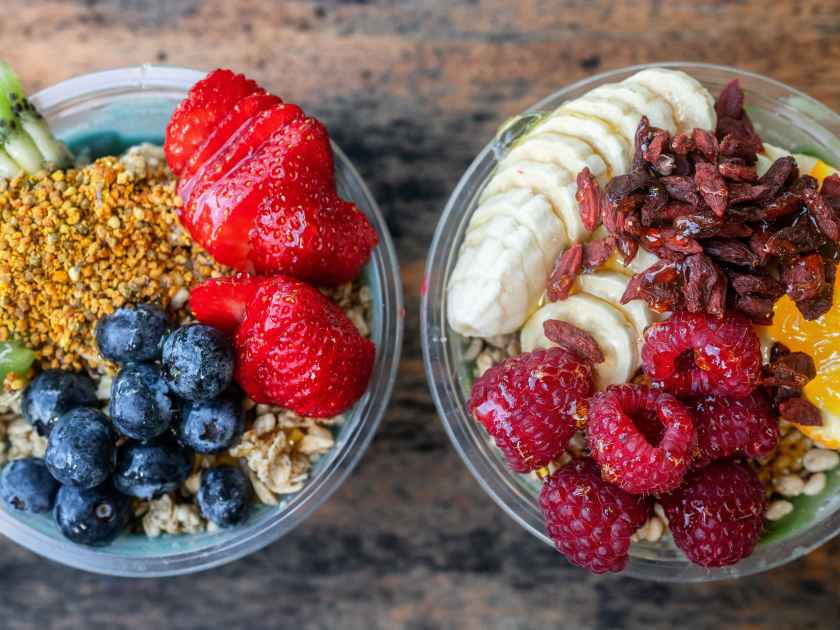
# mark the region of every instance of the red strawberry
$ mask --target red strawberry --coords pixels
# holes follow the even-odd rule
[[[350,281],[357,277],[369,258],[371,250],[378,242],[378,235],[366,218],[354,204],[342,200],[332,191],[315,186],[297,191],[302,194],[290,194],[290,187],[284,186],[285,194],[270,195],[265,198],[259,209],[254,230],[251,234],[252,249],[249,258],[258,272],[268,273],[277,268],[290,275],[319,284],[338,284]]]
[[[176,175],[180,174],[190,157],[205,140],[217,123],[225,117],[238,101],[251,94],[264,91],[257,83],[227,69],[216,69],[192,87],[186,99],[179,104],[172,116],[166,129],[165,149],[167,160],[171,169]]]
[[[230,279],[208,281],[192,291],[199,299],[190,298],[196,316],[205,323],[220,322],[228,330],[245,303],[245,315],[235,335],[237,357],[236,380],[254,401],[284,406],[302,415],[313,417],[332,417],[346,410],[362,396],[368,384],[375,355],[375,346],[362,336],[341,309],[319,291],[303,282],[282,275],[260,279],[241,275]],[[203,307],[217,301],[226,304],[218,309]]]
[[[192,179],[196,172],[216,156],[227,144],[237,132],[248,129],[255,116],[265,110],[282,103],[279,97],[265,93],[255,93],[241,99],[233,108],[210,132],[206,139],[201,145],[190,157],[185,167],[180,174],[178,185],[178,193],[185,199],[189,197],[190,191],[198,178]]]
[[[280,127],[249,159],[240,160],[222,177],[211,183],[212,173],[206,174],[207,188],[204,179],[194,190],[189,202],[181,211],[182,221],[195,239],[204,246],[217,261],[240,270],[250,271],[254,268],[249,258],[251,248],[250,235],[260,205],[268,195],[297,195],[300,187],[320,184],[325,178],[326,163],[332,168],[331,153],[327,131],[317,120],[310,118],[297,118]],[[309,168],[310,163],[318,165],[316,169]]]
[[[195,317],[203,323],[219,329],[228,334],[234,334],[238,326],[244,318],[247,306],[251,301],[260,285],[266,278],[259,276],[250,276],[246,274],[238,274],[234,276],[211,279],[192,289],[189,300],[191,309]]]

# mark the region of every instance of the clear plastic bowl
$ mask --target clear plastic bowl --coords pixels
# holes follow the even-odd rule
[[[833,164],[840,164],[840,117],[823,105],[791,87],[759,75],[727,67],[693,63],[665,63],[619,69],[571,84],[536,104],[519,118],[526,124],[512,124],[500,138],[486,145],[469,167],[449,199],[436,230],[427,261],[421,327],[426,372],[437,408],[450,438],[468,468],[492,499],[523,527],[549,545],[537,501],[538,486],[523,476],[510,472],[481,426],[472,419],[467,411],[470,377],[463,356],[464,340],[447,325],[445,288],[455,265],[458,250],[479,195],[507,145],[526,128],[529,115],[550,110],[604,83],[620,81],[645,67],[671,67],[689,72],[716,95],[730,79],[739,78],[746,93],[746,105],[759,133],[767,142],[792,150],[806,149]],[[768,570],[804,555],[837,534],[840,527],[840,494],[834,473],[826,490],[821,496],[804,500],[794,513],[776,524],[751,556],[734,566],[709,571],[690,563],[673,546],[647,543],[634,545],[625,575],[654,580],[690,582],[734,578]]]
[[[194,572],[229,562],[261,548],[292,530],[335,492],[365,452],[386,408],[394,384],[401,347],[403,320],[402,291],[396,254],[383,217],[360,175],[339,148],[334,145],[338,187],[343,196],[354,201],[375,226],[381,241],[364,273],[373,293],[374,304],[371,339],[376,343],[377,355],[369,390],[348,414],[337,435],[335,447],[318,461],[302,491],[285,498],[279,506],[260,506],[243,526],[214,533],[148,538],[141,535],[124,535],[105,548],[92,548],[76,545],[61,537],[50,516],[31,516],[0,509],[0,533],[44,557],[81,569],[113,575],[150,577]],[[162,143],[166,124],[173,109],[203,73],[187,69],[146,65],[91,74],[67,80],[33,95],[32,101],[49,121],[54,131],[75,149],[89,148],[93,156],[118,152],[140,141]]]

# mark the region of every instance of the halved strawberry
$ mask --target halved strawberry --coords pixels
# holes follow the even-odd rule
[[[239,130],[249,123],[260,112],[282,103],[279,97],[266,93],[255,93],[241,99],[210,132],[206,139],[191,156],[180,174],[178,185],[178,192],[182,199],[187,199],[198,178],[193,177],[200,168],[208,163],[220,152]]]
[[[237,274],[233,276],[210,279],[192,289],[189,300],[190,307],[194,315],[201,323],[215,327],[228,334],[233,334],[245,316],[247,306],[252,301],[260,285],[266,281],[266,277],[243,274]]]
[[[196,241],[202,244],[217,261],[240,270],[251,271],[254,265],[248,260],[251,249],[249,235],[260,206],[267,195],[293,194],[297,187],[327,180],[331,177],[332,161],[328,135],[325,128],[314,118],[303,118],[294,120],[277,130],[250,158],[241,160],[221,178],[204,189],[203,180],[194,191],[187,205],[181,209],[182,221]],[[279,189],[276,185],[277,181],[284,184]]]
[[[370,257],[371,251],[378,242],[378,235],[367,219],[354,204],[340,199],[333,188],[311,186],[298,194],[271,194],[265,197],[258,211],[254,229],[250,235],[252,247],[249,258],[256,271],[266,273],[276,270],[318,284],[336,285],[354,280]]]
[[[214,127],[234,106],[240,99],[251,94],[264,91],[257,83],[227,69],[218,69],[211,72],[203,79],[194,85],[186,98],[177,107],[170,120],[166,130],[165,151],[169,167],[176,175],[180,174],[190,157],[205,140]]]
[[[362,336],[341,309],[319,291],[305,283],[280,275],[261,283],[246,309],[246,315],[235,336],[237,356],[236,379],[252,400],[283,406],[308,417],[332,417],[348,409],[365,391],[371,374],[375,355],[375,346]]]

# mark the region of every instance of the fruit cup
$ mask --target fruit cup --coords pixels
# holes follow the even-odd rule
[[[260,506],[243,526],[209,533],[154,538],[128,533],[106,548],[90,548],[77,545],[61,537],[50,515],[37,516],[0,509],[0,533],[43,556],[80,569],[112,575],[151,577],[195,572],[225,563],[256,551],[291,531],[334,493],[361,458],[375,432],[388,401],[396,375],[402,339],[402,292],[396,255],[382,215],[358,172],[338,147],[333,144],[337,182],[340,194],[356,203],[378,231],[380,242],[362,275],[373,295],[371,338],[378,349],[369,390],[345,416],[347,420],[337,429],[336,446],[317,462],[307,483],[300,492],[284,497],[279,506]],[[141,141],[162,144],[168,118],[193,84],[204,76],[203,72],[181,68],[145,65],[83,75],[60,83],[33,95],[31,101],[46,117],[56,135],[70,146],[76,155],[93,158],[106,154],[116,154]]]
[[[450,197],[439,222],[427,260],[422,309],[422,342],[426,371],[438,412],[457,451],[482,487],[502,509],[529,532],[550,545],[538,501],[539,484],[536,478],[511,472],[482,426],[471,417],[467,405],[474,373],[474,348],[447,323],[447,288],[468,223],[495,165],[510,145],[546,112],[603,84],[620,81],[648,66],[636,66],[604,73],[564,87],[506,124],[503,131],[476,156]],[[752,555],[733,566],[709,570],[692,564],[670,543],[634,542],[624,574],[645,579],[687,582],[733,578],[761,572],[794,560],[827,541],[840,531],[840,483],[836,470],[828,474],[825,489],[816,496],[800,496],[793,499],[795,511],[769,525]],[[775,80],[732,68],[694,63],[655,64],[688,72],[716,95],[730,79],[739,78],[745,92],[748,111],[761,137],[768,142],[794,152],[804,152],[835,165],[840,164],[840,116],[804,94]],[[558,554],[557,563],[565,562]]]

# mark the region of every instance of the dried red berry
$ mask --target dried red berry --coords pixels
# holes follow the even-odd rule
[[[588,242],[583,245],[583,270],[586,272],[594,271],[606,262],[612,254],[615,249],[615,238],[610,236],[605,238]]]
[[[659,180],[664,186],[671,197],[676,200],[684,202],[692,206],[699,206],[701,201],[695,182],[690,176],[673,176],[663,177]]]
[[[673,254],[677,254],[676,258],[681,259],[686,255],[701,253],[704,249],[696,240],[683,234],[674,228],[645,228],[642,233],[641,244],[646,250],[657,254],[662,258],[674,259]]]
[[[739,273],[733,272],[729,274],[732,286],[736,293],[741,294],[755,294],[776,299],[784,295],[784,288],[782,284],[772,276],[764,273]]]
[[[787,352],[774,358],[771,353],[771,362],[767,369],[768,374],[763,378],[763,384],[767,386],[780,386],[801,389],[816,377],[816,369],[813,359],[808,354],[801,352]]]
[[[807,400],[800,397],[793,397],[782,401],[779,405],[779,412],[782,418],[790,422],[807,426],[823,426],[823,420],[820,410]]]
[[[577,277],[581,271],[583,262],[583,248],[582,244],[578,243],[565,250],[556,260],[555,265],[549,279],[547,287],[547,293],[549,300],[554,301],[563,300],[567,298],[572,288]]]
[[[718,171],[724,178],[740,182],[756,183],[758,179],[755,166],[747,165],[743,160],[736,158],[729,158],[718,163]]]
[[[817,319],[832,309],[836,269],[836,263],[831,260],[824,260],[824,276],[825,280],[823,290],[821,294],[813,299],[797,301],[796,306],[806,320],[813,320]]]
[[[753,267],[758,266],[759,260],[753,251],[744,243],[735,239],[709,239],[704,242],[705,252],[710,256],[719,260],[740,266]]]
[[[733,79],[728,82],[720,93],[714,107],[718,118],[727,118],[739,119],[743,115],[744,95],[740,85],[739,79]]]
[[[706,130],[695,128],[692,132],[692,138],[696,148],[708,162],[716,163],[718,159],[719,149],[719,143],[713,134]]]
[[[703,199],[716,215],[720,217],[724,216],[728,203],[728,191],[725,183],[714,164],[701,162],[696,164],[694,180],[698,190]]]
[[[605,359],[603,353],[596,340],[587,332],[568,322],[557,320],[548,320],[543,323],[544,335],[559,347],[571,352],[579,358],[592,364],[602,363]]]
[[[585,167],[577,176],[577,189],[575,197],[577,201],[582,222],[586,230],[590,232],[594,231],[601,223],[603,199],[603,195],[597,181],[587,166]]]
[[[811,254],[798,258],[783,268],[782,279],[786,286],[786,291],[790,298],[796,302],[810,300],[819,297],[823,292],[825,283],[823,259],[819,254]]]
[[[720,269],[713,261],[703,254],[699,253],[688,257],[684,261],[682,270],[684,290],[684,308],[690,312],[704,312],[714,315],[722,315],[725,309],[727,290],[727,279]]]
[[[759,184],[767,187],[767,190],[762,194],[762,199],[768,200],[776,196],[786,182],[790,179],[797,179],[799,175],[796,160],[791,156],[785,156],[776,160],[759,180]]]
[[[683,302],[681,282],[681,271],[677,263],[673,261],[661,260],[642,272],[635,274],[631,279],[621,299],[621,303],[625,304],[635,299],[641,299],[647,303],[651,309],[657,312],[673,311],[680,307]]]
[[[802,197],[807,208],[819,228],[828,239],[834,242],[840,242],[840,217],[835,209],[826,202],[824,197],[819,193],[809,188],[804,191]]]

